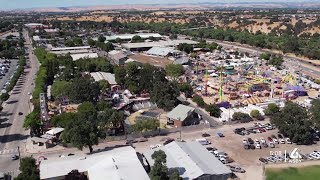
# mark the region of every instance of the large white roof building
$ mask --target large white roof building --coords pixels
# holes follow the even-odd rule
[[[89,180],[149,180],[149,177],[138,158],[134,149],[130,145],[125,147],[117,148],[107,151],[81,157],[77,156],[69,156],[61,158],[54,160],[45,160],[41,161],[40,166],[40,179],[63,179],[65,175],[66,175],[73,170],[77,170],[80,172],[85,172],[87,175]]]
[[[115,79],[115,74],[108,73],[106,72],[93,72],[89,74],[94,78],[95,81],[105,80],[108,81],[110,85],[116,85],[117,83]]]
[[[207,151],[205,147],[200,144],[200,143],[195,141],[179,142],[174,141],[164,146],[145,152],[144,154],[147,160],[151,166],[155,163],[151,157],[153,152],[161,149],[166,153],[167,157],[167,168],[175,168],[179,171],[180,175],[183,179],[199,179],[222,180],[226,180],[230,177],[232,173],[229,168],[228,168],[217,159],[214,155]]]
[[[106,41],[112,41],[117,39],[118,38],[122,40],[130,40],[135,36],[139,36],[143,39],[146,39],[150,37],[159,38],[160,38],[163,36],[157,33],[137,33],[135,34],[122,34],[110,36],[104,36],[106,37]]]
[[[98,58],[98,54],[96,53],[84,53],[80,54],[71,54],[70,56],[72,57],[73,61],[75,61],[83,58],[87,59],[87,58],[91,59],[89,58]]]

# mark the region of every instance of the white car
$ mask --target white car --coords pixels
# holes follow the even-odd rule
[[[153,149],[158,148],[162,146],[161,144],[157,144],[155,145],[150,145],[150,149]]]
[[[291,140],[289,139],[291,138],[285,138],[286,143],[288,144],[292,144]]]
[[[261,145],[257,143],[255,146],[256,149],[261,149]]]
[[[248,144],[248,143],[247,139],[243,139],[242,143],[243,141],[243,144]]]
[[[281,144],[285,144],[285,140],[281,138],[278,139]]]
[[[257,144],[260,144],[260,141],[257,139],[256,139],[253,141]]]
[[[278,139],[274,138],[272,139],[274,144],[279,144],[279,143]]]
[[[272,126],[268,126],[264,128],[267,130],[272,130],[273,129]]]
[[[256,129],[256,133],[260,133],[262,132],[258,129]]]
[[[261,137],[260,140],[260,141],[262,144],[266,143],[266,140],[265,139]]]
[[[28,95],[31,95],[31,92],[28,92]]]

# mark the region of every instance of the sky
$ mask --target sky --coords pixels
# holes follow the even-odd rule
[[[227,3],[234,2],[262,2],[260,1],[267,2],[292,2],[311,1],[315,2],[320,1],[320,0],[0,0],[0,9],[5,10],[14,9],[18,9],[46,7],[59,7],[82,6],[103,5],[107,5],[136,4],[169,4],[176,3],[174,4],[183,3],[193,3],[210,2],[214,3],[215,2],[223,2]]]

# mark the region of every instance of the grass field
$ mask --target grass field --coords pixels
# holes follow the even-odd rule
[[[297,168],[289,167],[291,168],[281,169],[267,169],[266,172],[267,180],[319,180],[320,178],[320,165],[315,165],[317,166],[312,166]]]

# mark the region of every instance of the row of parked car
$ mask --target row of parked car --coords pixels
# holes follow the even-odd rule
[[[282,135],[280,134],[279,133],[277,138],[275,135],[271,135],[271,136],[267,138],[267,140],[262,137],[260,139],[256,139],[254,140],[250,138],[246,139],[245,137],[243,140],[244,149],[261,149],[262,147],[269,148],[267,147],[274,148],[275,148],[275,144],[283,144],[287,143],[288,144],[292,144],[290,138],[286,138]]]
[[[279,163],[285,161],[290,161],[291,159],[290,155],[287,151],[286,155],[285,153],[277,155],[272,154],[272,155],[265,157],[258,158],[260,159],[258,160],[265,164],[272,163]],[[301,158],[299,160],[303,161],[308,160],[319,160],[320,158],[320,151],[312,151],[314,152],[304,154],[300,152],[299,155],[300,153]]]
[[[269,123],[265,124],[259,123],[254,123],[254,127],[244,128],[245,127],[239,128],[234,129],[234,133],[237,134],[244,136],[245,135],[250,135],[251,133],[255,134],[257,133],[261,133],[271,130],[275,129],[275,125],[273,125]]]

